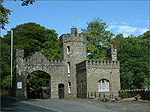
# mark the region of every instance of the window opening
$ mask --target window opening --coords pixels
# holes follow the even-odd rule
[[[67,54],[70,54],[70,46],[67,46]]]
[[[71,82],[68,82],[68,93],[71,93]]]
[[[98,89],[99,92],[108,92],[109,90],[109,81],[104,79],[103,79],[99,81],[98,84],[99,88]]]
[[[70,62],[68,62],[68,73],[70,73]]]
[[[81,93],[83,93],[83,81],[81,81]]]

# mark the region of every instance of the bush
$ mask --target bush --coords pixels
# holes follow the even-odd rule
[[[121,92],[120,95],[120,96],[123,100],[123,98],[129,98],[131,96],[130,93],[128,93],[124,91],[125,92]]]
[[[140,94],[137,94],[135,97],[135,98],[138,102],[141,98]]]

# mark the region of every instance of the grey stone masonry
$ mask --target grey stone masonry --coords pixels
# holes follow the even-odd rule
[[[107,89],[107,93],[113,92],[117,93],[120,89],[120,63],[117,59],[117,49],[113,47],[113,45],[107,50],[107,54],[108,60],[103,61],[95,60],[96,61],[91,60],[87,60],[86,47],[87,41],[85,36],[77,32],[77,28],[71,28],[71,33],[61,35],[59,39],[60,41],[60,45],[61,53],[60,51],[61,59],[59,60],[50,60],[45,57],[41,52],[36,52],[31,56],[30,56],[25,59],[24,56],[24,50],[22,49],[16,49],[15,62],[16,84],[14,85],[16,88],[16,96],[18,97],[27,98],[27,84],[26,82],[29,74],[35,71],[42,71],[50,75],[50,95],[52,99],[57,98],[73,98],[77,97],[82,98],[87,98],[89,92],[100,92],[102,88],[103,89]],[[103,85],[104,81],[107,84]]]
[[[77,88],[76,83],[76,67],[75,63],[76,64],[85,60],[86,60],[86,37],[84,35],[80,34],[77,33],[77,28],[71,28],[71,34],[64,34],[60,37],[61,59],[65,61],[66,65],[67,65],[68,61],[70,64],[70,73],[68,73],[68,67],[66,66],[65,73],[67,77],[68,82],[72,83],[71,84],[71,93],[68,93],[68,97],[76,97],[77,93],[76,86]],[[70,50],[70,52],[67,52],[68,47]]]
[[[58,93],[58,85],[62,83],[63,84],[65,84],[64,67],[64,61],[62,60],[48,60],[42,53],[38,52],[37,52],[31,56],[26,59],[23,58],[23,56],[24,55],[20,55],[20,51],[23,54],[23,50],[21,50],[17,49],[16,52],[16,83],[16,96],[19,97],[27,98],[27,87],[26,82],[27,76],[31,73],[35,71],[42,71],[50,75],[51,79],[51,86],[50,84],[51,92],[51,98],[59,98]],[[17,83],[20,82],[22,83],[22,87],[20,88],[17,87],[18,86]]]
[[[91,60],[86,60],[77,64],[76,63],[77,77],[77,95],[78,97],[87,98],[89,93],[93,92],[98,93],[99,92],[99,88],[98,85],[100,80],[105,79],[109,81],[109,91],[105,92],[100,92],[107,94],[109,97],[113,92],[113,95],[117,97],[120,94],[118,93],[120,90],[120,63],[119,61],[105,60],[107,61]],[[81,85],[81,82],[83,84]],[[82,86],[83,86],[84,87],[80,87]],[[83,90],[80,89],[82,88]]]

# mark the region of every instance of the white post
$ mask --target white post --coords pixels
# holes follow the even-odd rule
[[[12,67],[13,61],[13,30],[11,30],[11,97],[12,95],[12,78],[13,66]]]

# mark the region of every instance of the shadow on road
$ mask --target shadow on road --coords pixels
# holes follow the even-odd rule
[[[18,102],[22,101],[33,100],[31,99],[22,99],[14,97],[6,96],[1,96],[1,110],[4,111],[17,111],[13,109],[15,109],[18,108],[20,103]]]
[[[22,112],[24,111],[29,112],[33,112],[31,111],[36,112],[43,112],[41,111],[48,112],[57,112],[52,110],[51,109],[47,109],[42,107],[31,105],[27,103],[22,102],[22,101],[26,101],[29,100],[27,101],[31,100],[30,101],[33,99],[21,99],[13,97],[3,96],[1,98],[1,111],[5,111],[9,112],[7,111]],[[34,99],[33,101],[35,101]]]

